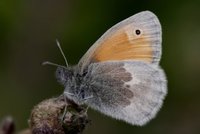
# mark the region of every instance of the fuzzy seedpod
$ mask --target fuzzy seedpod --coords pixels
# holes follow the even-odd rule
[[[69,100],[64,100],[63,96],[57,98],[53,98],[43,101],[34,107],[31,114],[29,122],[30,127],[33,134],[77,134],[81,133],[89,122],[86,108],[81,106],[76,105],[76,104]]]

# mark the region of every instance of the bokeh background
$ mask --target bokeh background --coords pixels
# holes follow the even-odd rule
[[[167,97],[161,110],[155,119],[143,127],[132,126],[123,122],[112,119],[90,109],[89,114],[92,123],[83,134],[134,134],[132,133],[141,134],[179,134],[200,134],[200,0],[165,1],[153,0],[109,0],[98,0],[100,1],[88,0],[81,1],[75,0],[20,0],[16,1],[8,0],[0,0],[0,119],[9,114],[13,116],[17,125],[17,129],[20,130],[27,127],[27,121],[31,110],[34,105],[47,98],[59,95],[63,92],[63,87],[58,84],[54,76],[55,67],[41,66],[42,62],[48,60],[61,64],[65,64],[55,42],[55,38],[59,40],[65,52],[67,58],[70,64],[77,64],[80,58],[95,41],[109,28],[118,22],[134,14],[144,10],[148,10],[152,11],[159,17],[163,30],[163,55],[161,65],[164,69],[167,75],[169,81],[168,86],[169,92]]]

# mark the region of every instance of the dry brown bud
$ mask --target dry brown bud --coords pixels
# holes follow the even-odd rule
[[[71,101],[67,100],[65,101],[63,96],[60,96],[62,97],[48,99],[43,101],[37,105],[33,108],[29,122],[31,130],[33,134],[78,134],[82,132],[89,121],[85,107],[79,106],[74,103]],[[66,112],[65,110],[66,107]]]

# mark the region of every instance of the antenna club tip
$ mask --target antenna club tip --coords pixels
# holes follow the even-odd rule
[[[60,44],[57,38],[56,41],[56,42],[59,47],[60,47]]]
[[[49,62],[45,61],[46,62],[42,62],[41,65],[44,65],[42,66],[49,64]]]

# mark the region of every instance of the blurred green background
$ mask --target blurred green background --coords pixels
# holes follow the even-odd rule
[[[200,0],[167,1],[151,0],[109,0],[101,0],[97,1],[91,0],[23,0],[14,1],[10,0],[0,0],[0,118],[8,115],[12,115],[16,122],[18,131],[27,127],[27,121],[31,110],[34,105],[47,98],[61,94],[64,88],[58,84],[54,76],[55,67],[41,66],[42,62],[48,60],[61,64],[65,64],[55,42],[55,38],[59,40],[66,54],[66,56],[70,64],[77,64],[80,58],[95,41],[109,28],[118,22],[134,14],[144,10],[149,10],[154,12],[160,20],[163,30],[163,56],[161,61],[161,65],[164,69],[167,75],[169,81],[168,86],[169,92],[167,97],[161,110],[155,119],[143,127],[132,126],[123,122],[111,118],[89,109],[89,115],[93,122],[84,133],[87,134],[120,134],[124,133],[129,134],[170,134],[200,134]]]

